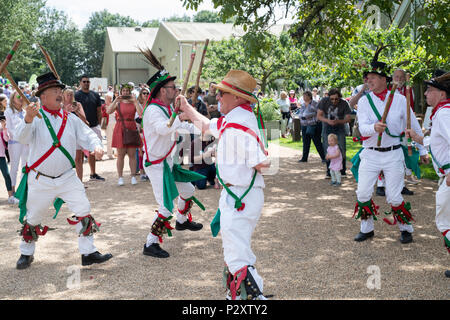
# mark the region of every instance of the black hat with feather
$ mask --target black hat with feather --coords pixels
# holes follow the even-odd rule
[[[433,78],[424,82],[427,85],[432,86],[440,90],[444,91],[448,94],[450,94],[450,72],[447,72],[443,70],[437,69],[433,74]]]
[[[378,58],[381,51],[385,48],[389,46],[390,45],[385,45],[381,44],[376,50],[373,58],[370,64],[370,68],[364,71],[364,77],[371,73],[379,75],[386,78],[388,83],[392,81],[392,78],[388,75],[392,73],[390,72],[390,67],[385,63],[381,61],[378,61]]]
[[[150,89],[150,98],[154,98],[159,91],[164,85],[170,81],[173,81],[177,78],[174,76],[170,76],[169,73],[148,48],[144,50],[140,48],[139,49],[143,55],[144,55],[148,62],[158,70],[147,82]]]

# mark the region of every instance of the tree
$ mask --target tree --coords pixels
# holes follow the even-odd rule
[[[258,55],[252,55],[247,49],[248,44],[244,38],[232,38],[228,40],[213,42],[209,45],[205,60],[205,65],[203,71],[203,77],[210,80],[218,80],[222,79],[226,71],[232,69],[240,69],[245,70],[260,81],[261,91],[265,92],[267,88],[275,86],[274,82],[278,79],[291,79],[295,64],[301,63],[302,59],[300,51],[294,47],[292,42],[287,34],[283,34],[279,38],[271,34],[266,33],[260,37],[259,42],[263,44],[263,48]]]
[[[86,48],[86,57],[84,69],[87,74],[92,77],[100,77],[103,59],[104,50],[105,46],[106,30],[107,27],[132,27],[137,26],[140,24],[130,17],[125,17],[118,14],[111,14],[106,10],[98,12],[94,12],[82,32],[84,41]]]
[[[340,49],[350,40],[358,36],[361,26],[367,22],[369,13],[361,10],[363,4],[365,9],[373,5],[392,23],[396,5],[402,4],[403,0],[386,1],[382,0],[368,0],[364,1],[354,0],[241,0],[212,0],[215,8],[220,8],[218,13],[222,20],[232,17],[236,17],[235,24],[240,25],[247,31],[246,39],[257,38],[259,33],[264,32],[277,21],[277,9],[282,9],[283,15],[293,14],[295,22],[291,25],[290,32],[291,37],[300,45],[305,45],[307,49],[313,51],[324,59],[332,60],[335,51]],[[413,2],[414,7],[412,28],[417,29],[417,37],[413,40],[425,50],[427,59],[433,57],[448,57],[448,44],[450,40],[450,32],[448,20],[450,9],[447,2],[432,0],[418,0]],[[183,4],[186,8],[196,10],[203,0],[184,0]],[[258,45],[258,41],[253,41],[254,45]]]
[[[221,20],[217,12],[205,10],[201,10],[203,11],[199,11],[193,18],[193,22],[201,22],[216,23],[221,22]]]
[[[40,20],[39,26],[37,31],[39,42],[48,52],[62,81],[67,84],[71,85],[78,82],[78,78],[83,72],[84,60],[86,56],[86,51],[82,34],[77,27],[67,16],[64,12],[53,9],[45,8]],[[38,62],[36,66],[40,74],[49,70],[39,49],[36,49]]]
[[[2,22],[0,25],[0,33],[2,36],[2,41],[0,41],[0,59],[3,60],[9,52],[15,40],[21,40],[21,44],[18,50],[8,68],[8,70],[16,80],[27,80],[36,62],[33,54],[36,51],[32,48],[32,44],[35,43],[36,30],[38,25],[39,17],[41,10],[44,6],[44,1],[40,0],[2,0],[0,3],[0,11],[2,14]]]

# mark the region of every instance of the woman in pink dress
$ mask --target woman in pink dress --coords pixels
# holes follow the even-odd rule
[[[107,113],[110,114],[115,111],[117,120],[114,128],[112,140],[112,147],[116,148],[118,154],[117,159],[118,185],[120,186],[124,185],[123,172],[125,155],[128,155],[131,174],[131,184],[134,185],[138,183],[135,177],[136,171],[136,148],[142,148],[142,142],[135,145],[124,145],[122,136],[123,136],[124,127],[133,131],[137,130],[137,124],[135,121],[135,117],[136,111],[141,118],[143,111],[136,98],[131,92],[132,88],[130,85],[126,84],[121,86],[120,92],[120,96],[116,98],[112,104],[107,109]]]

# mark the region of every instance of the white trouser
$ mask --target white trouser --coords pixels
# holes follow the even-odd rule
[[[62,199],[74,215],[78,217],[83,217],[89,215],[91,210],[90,204],[86,196],[85,190],[84,186],[78,178],[74,170],[70,170],[57,179],[48,178],[41,175],[36,179],[37,172],[31,171],[28,175],[28,192],[26,220],[29,225],[35,226],[41,224],[44,216],[50,212],[54,213],[54,211],[49,209],[50,205],[53,209],[53,201],[58,197]],[[82,254],[89,254],[98,251],[94,245],[94,240],[93,236],[79,236],[78,239],[79,252]],[[22,240],[20,246],[21,254],[28,255],[34,254],[35,248],[35,242],[27,243]],[[75,227],[77,234],[83,227],[80,221]]]
[[[440,185],[439,189],[436,193],[436,224],[437,228],[441,233],[445,231],[450,229],[450,187],[446,183],[445,178]],[[446,236],[450,241],[450,232],[449,231]]]
[[[10,157],[10,169],[11,183],[14,188],[17,182],[18,170],[24,167],[28,159],[29,149],[28,145],[24,145],[19,143],[8,144],[8,149]]]
[[[254,265],[256,261],[256,257],[251,248],[251,238],[254,230],[259,220],[264,203],[264,193],[262,188],[252,188],[242,201],[245,203],[245,207],[241,212],[234,208],[235,204],[235,200],[223,188],[219,202],[219,208],[221,212],[220,223],[220,230],[222,238],[222,244],[224,252],[224,260],[231,273],[234,274],[245,266]],[[263,293],[263,280],[258,274],[255,269],[249,268],[259,288]],[[239,197],[245,192],[247,188],[237,187],[233,186],[229,188],[235,195]]]
[[[158,211],[155,215],[151,223],[151,225],[154,223],[158,216],[158,213],[167,218],[173,214],[164,206],[163,191],[163,163],[159,163],[161,164],[152,165],[148,167],[143,167],[151,183],[155,199],[159,206]],[[177,189],[179,193],[178,202],[178,208],[184,209],[186,203],[183,199],[191,198],[194,194],[195,188],[190,182],[175,182]],[[159,241],[159,238],[150,232],[147,237],[147,246],[148,246]],[[176,220],[180,223],[184,223],[187,219],[186,215],[182,215],[177,211],[176,216]]]
[[[106,129],[107,145],[107,155],[110,157],[114,156],[113,155],[112,140],[114,128],[116,123],[115,114],[116,113],[113,113],[109,115],[109,117],[108,124]]]
[[[393,206],[398,206],[403,202],[403,198],[401,192],[404,186],[404,158],[402,149],[398,149],[386,152],[380,152],[373,150],[366,149],[361,152],[360,157],[361,161],[358,174],[359,175],[358,186],[356,192],[358,201],[363,202],[367,202],[372,198],[373,188],[377,180],[381,169],[384,173],[384,177],[386,182],[385,190],[387,203]],[[371,216],[369,219],[361,220],[361,232],[366,233],[374,230],[374,224]],[[412,225],[403,224],[398,222],[400,231],[407,231],[412,233],[413,229]]]

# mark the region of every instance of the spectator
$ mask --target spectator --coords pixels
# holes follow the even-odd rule
[[[312,100],[317,102],[317,104],[320,100],[320,96],[318,94],[318,90],[317,88],[313,88],[312,93]]]
[[[137,171],[139,168],[140,177],[140,181],[145,181],[149,179],[145,173],[143,165],[143,147],[139,148],[137,148]],[[142,85],[138,98],[138,102],[141,109],[143,111],[146,105],[150,94],[150,90],[149,89]],[[140,132],[141,138],[142,140],[143,138],[143,134],[141,128],[142,119],[136,111],[136,121],[138,124],[138,131]]]
[[[125,155],[128,155],[131,174],[131,184],[136,186],[137,182],[135,177],[136,169],[136,148],[142,148],[142,141],[137,145],[127,145],[123,144],[123,132],[125,127],[130,130],[136,131],[137,129],[135,119],[136,111],[142,118],[142,110],[136,98],[131,92],[133,87],[127,84],[121,86],[120,95],[107,109],[108,115],[116,111],[117,119],[114,129],[112,141],[112,147],[117,148],[118,154],[117,163],[118,183],[119,187],[124,185],[123,172]]]
[[[300,118],[302,134],[303,142],[303,148],[302,157],[298,162],[307,162],[310,149],[311,140],[313,140],[315,146],[322,160],[325,161],[325,156],[323,146],[321,140],[322,126],[321,122],[317,121],[318,102],[314,101],[311,91],[306,91],[303,95],[303,103],[297,113]]]
[[[330,133],[327,138],[328,144],[327,151],[326,160],[330,161],[330,168],[331,180],[330,185],[339,186],[341,185],[341,180],[342,160],[342,154],[338,145],[338,139],[336,134]]]
[[[199,86],[197,93],[197,101],[194,107],[195,107],[198,112],[205,116],[209,118],[210,117],[208,111],[206,104],[203,102],[198,98],[200,94],[202,91],[202,90]],[[193,96],[195,91],[195,86],[193,86],[189,88],[187,92],[188,102],[192,105],[194,96],[193,98]]]
[[[298,102],[296,96],[295,90],[290,90],[289,92],[289,96],[290,108],[291,112],[297,109],[298,107]]]
[[[200,180],[194,181],[191,183],[199,189],[206,189],[207,185],[207,181],[211,185],[215,187],[215,189],[219,189],[219,185],[216,179],[216,168],[213,159],[215,156],[216,145],[215,138],[210,134],[203,134],[199,136],[191,142],[190,152],[190,161],[192,165],[189,170],[202,174],[207,178]],[[199,146],[201,146],[201,150],[199,150]]]
[[[338,138],[338,143],[342,153],[343,163],[343,167],[341,173],[342,177],[346,175],[346,140],[345,123],[347,123],[351,120],[350,117],[351,110],[347,102],[343,99],[339,90],[337,89],[331,89],[328,94],[329,96],[322,99],[319,103],[317,116],[318,120],[322,122],[322,132],[323,148],[325,151],[328,147],[328,135],[332,133],[336,134]],[[330,161],[327,161],[327,178],[331,177],[329,169]]]
[[[114,127],[116,123],[116,118],[114,113],[110,113],[112,114],[108,114],[107,121],[106,131],[107,149],[107,155],[109,159],[114,159],[114,151],[112,147],[112,139]],[[106,111],[111,104],[112,104],[114,97],[114,92],[110,91],[105,95],[105,109]]]
[[[9,108],[6,109],[4,113],[6,120],[6,125],[8,133],[9,138],[8,145],[8,150],[10,158],[10,171],[12,190],[13,194],[15,193],[15,189],[18,171],[20,168],[24,167],[28,159],[29,149],[28,145],[21,144],[17,141],[16,132],[16,128],[19,123],[23,121],[25,115],[25,111],[23,108],[23,104],[24,102],[21,96],[14,90],[10,96],[10,101]]]
[[[102,117],[101,107],[102,105],[101,100],[99,94],[94,91],[90,90],[90,81],[88,75],[82,75],[80,79],[80,87],[82,88],[75,93],[75,101],[80,102],[84,110],[90,128],[96,133],[100,140],[102,140],[102,136],[101,129],[100,125]],[[105,181],[105,179],[96,173],[96,160],[94,155],[90,154],[89,153],[88,160],[90,168],[90,180],[95,181]]]
[[[289,122],[290,116],[290,103],[286,92],[282,91],[280,94],[280,99],[277,100],[277,103],[280,108],[281,116],[282,114],[281,127],[281,136],[286,139],[287,130],[287,126]]]
[[[63,90],[63,109],[69,113],[73,113],[83,121],[88,126],[88,122],[82,106],[80,103],[75,101],[74,96],[74,91],[68,87]],[[76,152],[75,162],[77,175],[81,182],[83,180],[83,165],[84,155],[83,150],[81,146],[77,145]]]
[[[8,204],[18,204],[19,200],[14,197],[12,188],[11,179],[8,168],[6,156],[7,147],[7,143],[9,139],[6,124],[6,120],[4,114],[3,114],[6,108],[7,102],[7,97],[3,93],[0,97],[0,169],[2,173],[5,183],[8,194]]]
[[[208,94],[204,99],[204,101],[207,106],[211,119],[216,118],[220,118],[221,114],[219,110],[218,109],[218,103],[216,95],[216,88],[213,86],[217,84],[216,82],[210,82],[209,85],[209,89]]]
[[[8,98],[9,99],[11,99],[11,92],[9,88],[9,84],[6,84],[4,89],[3,92]]]

